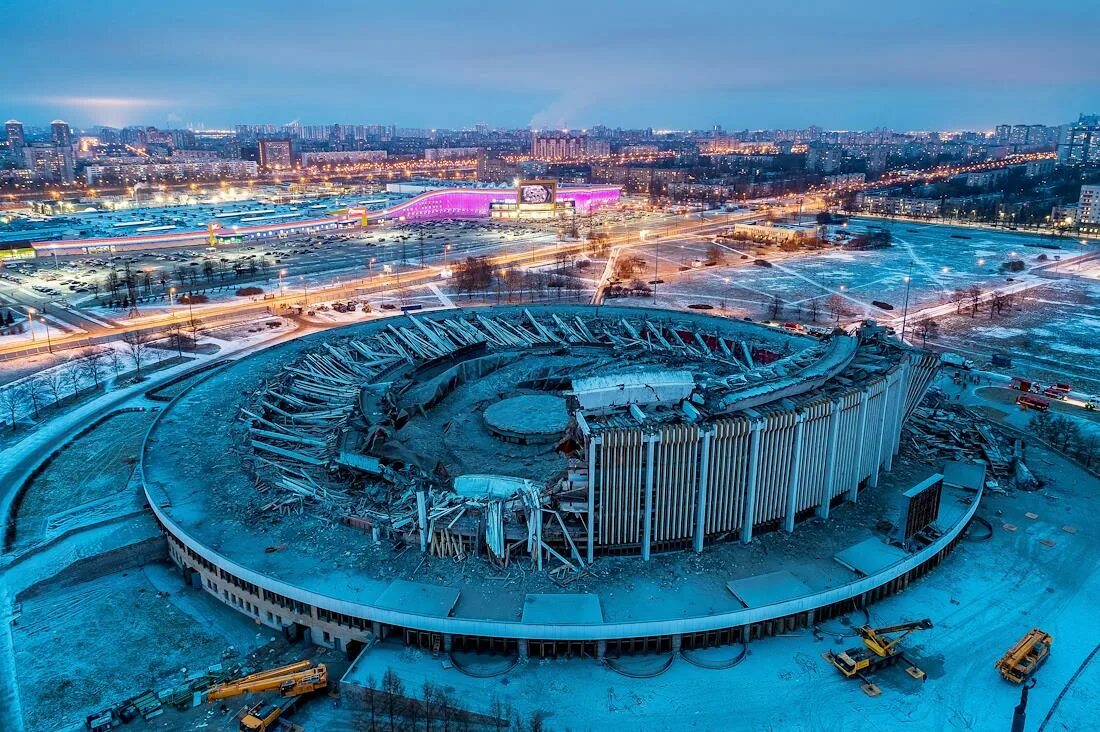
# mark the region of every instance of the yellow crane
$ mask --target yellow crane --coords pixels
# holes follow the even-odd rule
[[[1053,640],[1051,635],[1039,629],[1035,628],[1026,634],[996,662],[995,667],[1006,680],[1019,684],[1034,674],[1045,661],[1049,655]]]
[[[848,649],[838,654],[828,650],[822,656],[847,678],[859,677],[864,683],[861,688],[870,696],[877,696],[881,693],[880,689],[866,678],[865,674],[878,667],[890,665],[905,658],[899,644],[907,636],[914,631],[927,630],[933,627],[931,620],[925,619],[877,628],[866,625],[856,629],[863,642],[863,646]],[[923,680],[926,676],[924,672],[911,663],[906,670],[911,677]]]
[[[283,697],[296,697],[288,702],[259,703],[249,708],[240,721],[239,732],[267,732],[278,718],[293,704],[297,697],[325,688],[328,680],[327,666],[323,664],[313,665],[310,660],[301,660],[290,664],[249,675],[238,679],[213,686],[206,695],[208,702],[249,694],[277,691]]]

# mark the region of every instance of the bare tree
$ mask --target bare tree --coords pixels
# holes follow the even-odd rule
[[[974,317],[978,311],[983,291],[978,285],[971,285],[967,291],[967,295],[970,301],[971,311],[971,317]]]
[[[820,306],[819,298],[814,297],[809,300],[808,305],[811,318],[814,323],[818,321]]]
[[[783,314],[784,304],[782,300],[778,294],[774,294],[770,306],[770,316],[772,320],[779,320]]]
[[[424,709],[425,725],[425,732],[431,732],[434,726],[434,708],[436,697],[436,686],[431,682],[426,680],[422,686],[422,693]]]
[[[80,362],[76,360],[72,360],[65,364],[61,371],[62,379],[69,393],[74,396],[80,391],[80,380],[82,369]]]
[[[182,350],[185,345],[190,349],[192,341],[185,332],[183,324],[178,322],[173,322],[168,326],[167,331],[169,335],[169,341],[170,347],[176,348],[178,355],[182,357]]]
[[[122,340],[126,347],[126,351],[134,365],[137,377],[140,378],[142,366],[148,356],[150,338],[148,334],[139,330],[136,330],[123,333]]]
[[[382,684],[382,690],[386,695],[387,712],[389,727],[389,732],[396,732],[397,728],[396,722],[396,718],[400,710],[399,700],[404,694],[404,685],[393,669],[388,667],[383,675]]]
[[[377,732],[377,681],[373,675],[369,675],[367,680],[368,709],[370,717],[370,724],[369,728],[370,732]]]
[[[25,398],[21,393],[18,385],[12,385],[0,391],[0,411],[2,411],[8,416],[12,431],[17,427],[19,409]]]
[[[923,320],[918,323],[916,327],[916,335],[922,340],[922,345],[926,345],[929,338],[934,339],[938,336],[939,330],[939,326],[937,322],[933,320]]]
[[[713,242],[708,245],[706,252],[705,265],[712,266],[720,264],[724,262],[725,258],[724,252],[718,244]]]
[[[961,313],[962,305],[966,300],[968,295],[967,290],[962,288],[955,288],[951,294],[951,301],[955,303],[956,307],[956,313]]]
[[[40,410],[44,406],[45,394],[45,388],[42,382],[36,377],[26,381],[22,384],[20,389],[24,397],[31,405],[35,420],[40,419]]]
[[[108,359],[107,355],[103,349],[91,348],[82,352],[80,357],[79,364],[82,372],[91,379],[95,388],[98,389],[101,384],[101,380]]]
[[[42,373],[39,377],[44,387],[52,397],[55,405],[59,403],[64,385],[64,379],[60,368],[52,368]]]
[[[119,350],[112,348],[107,353],[107,357],[110,363],[110,366],[117,380],[122,370],[123,364],[122,356]]]
[[[835,322],[838,323],[841,317],[844,313],[844,299],[839,295],[834,293],[828,297],[826,304],[830,313],[832,314]]]

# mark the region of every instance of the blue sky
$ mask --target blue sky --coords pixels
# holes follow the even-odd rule
[[[955,0],[761,3],[634,0],[630,2],[359,2],[243,0],[172,2],[5,0],[0,32],[0,115],[33,124],[61,117],[73,124],[185,124],[373,122],[426,127],[460,127],[482,122],[501,126],[584,127],[596,124],[629,127],[793,127],[931,129],[987,128],[1002,122],[1060,123],[1100,109],[1099,14],[1094,0],[1020,1]]]

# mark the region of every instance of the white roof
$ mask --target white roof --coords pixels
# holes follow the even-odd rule
[[[695,387],[693,373],[685,370],[666,370],[619,373],[605,376],[593,376],[574,380],[571,394],[577,398],[582,409],[586,410],[612,406],[625,406],[631,404],[648,404],[680,401],[690,396]]]
[[[469,474],[456,477],[454,481],[454,489],[456,494],[466,498],[508,499],[533,485],[529,480],[517,477],[486,474]]]

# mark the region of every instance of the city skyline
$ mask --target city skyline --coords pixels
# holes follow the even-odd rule
[[[1088,24],[1078,22],[1084,2],[1060,2],[1039,12],[1020,2],[1015,10],[976,4],[960,11],[943,3],[917,8],[882,8],[861,2],[827,10],[800,3],[780,18],[769,8],[729,8],[702,2],[671,15],[666,7],[643,0],[629,7],[595,3],[579,15],[517,5],[450,9],[434,3],[421,4],[415,17],[401,8],[371,8],[369,15],[345,4],[315,3],[308,7],[286,3],[150,7],[138,17],[113,11],[109,2],[92,15],[72,3],[47,16],[22,0],[12,3],[0,37],[20,61],[0,69],[0,105],[5,116],[40,125],[60,116],[76,126],[146,124],[173,127],[342,120],[457,129],[483,122],[495,127],[648,127],[673,129],[803,127],[813,124],[832,129],[989,129],[1002,122],[1061,123],[1100,105],[1100,71],[1088,60],[1093,41]],[[110,49],[96,40],[116,38]]]

